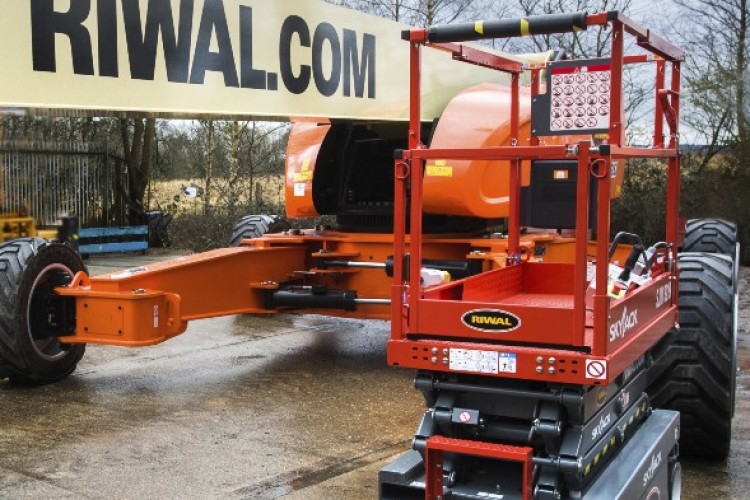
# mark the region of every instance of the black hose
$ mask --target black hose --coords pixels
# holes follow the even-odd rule
[[[629,255],[627,261],[623,267],[624,269],[619,279],[626,281],[629,277],[630,272],[634,268],[638,258],[643,257],[643,261],[646,269],[646,275],[650,275],[653,259],[647,258],[642,239],[636,234],[622,231],[617,233],[611,244],[608,255],[608,262],[611,260],[619,244],[628,239],[634,242],[633,249]]]

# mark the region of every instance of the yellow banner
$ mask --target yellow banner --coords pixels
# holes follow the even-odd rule
[[[313,0],[0,0],[0,33],[0,108],[67,109],[95,112],[144,112],[167,116],[198,117],[207,115],[285,119],[292,117],[315,117],[400,120],[408,118],[408,44],[399,37],[404,25]],[[450,55],[427,49],[424,53],[423,70],[424,120],[438,117],[449,100],[461,89],[486,81],[507,82],[503,74],[452,61]]]

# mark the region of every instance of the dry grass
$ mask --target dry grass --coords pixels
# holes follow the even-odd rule
[[[147,206],[154,208],[158,206],[171,213],[202,213],[204,205],[204,197],[202,193],[205,187],[205,179],[178,179],[170,180],[152,181],[149,192],[147,192]],[[263,204],[280,206],[284,204],[284,176],[260,176],[255,179],[254,193],[260,185]],[[211,204],[216,207],[221,207],[227,204],[228,195],[230,190],[226,179],[217,178],[212,180],[211,195]],[[248,204],[250,189],[249,185],[243,189],[238,189],[239,193],[238,203],[243,206]],[[199,188],[200,195],[194,198],[187,197],[184,193],[186,188],[191,186]]]

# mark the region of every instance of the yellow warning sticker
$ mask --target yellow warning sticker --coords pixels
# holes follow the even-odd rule
[[[305,172],[310,170],[310,159],[305,159],[303,162],[301,169],[302,172]]]
[[[567,170],[554,170],[553,173],[553,178],[556,180],[567,180],[569,177],[569,171]]]
[[[313,172],[308,170],[307,171],[299,172],[294,174],[294,182],[297,183],[302,182],[306,182],[312,180]]]
[[[428,177],[453,177],[453,167],[447,165],[445,161],[441,160],[442,161],[436,161],[435,165],[429,165],[426,167],[425,174]]]
[[[476,21],[475,24],[475,32],[478,34],[483,35],[484,33],[484,22],[482,21]]]

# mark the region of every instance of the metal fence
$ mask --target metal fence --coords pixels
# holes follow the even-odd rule
[[[122,194],[127,192],[127,175],[121,159],[111,156],[107,143],[2,141],[0,145],[0,211],[27,213],[35,218],[38,225],[52,225],[59,217],[67,215],[78,215],[82,227],[106,227],[126,224],[126,207]]]

